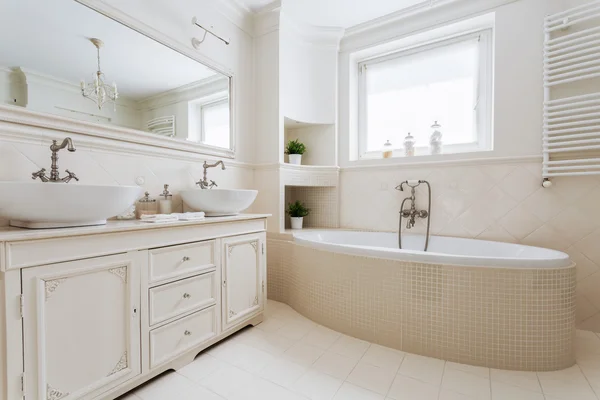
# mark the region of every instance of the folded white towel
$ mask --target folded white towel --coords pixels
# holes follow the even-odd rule
[[[142,220],[161,220],[165,219],[166,220],[170,220],[177,217],[176,215],[172,214],[145,214],[147,215],[143,215],[139,218]]]
[[[178,221],[178,217],[173,215],[161,214],[157,214],[159,215],[143,215],[139,218],[142,222],[153,223],[163,223],[174,222]]]
[[[176,214],[179,220],[184,221],[196,221],[205,219],[205,213],[203,212],[185,212],[187,213],[182,213]]]
[[[186,213],[160,214],[150,215],[143,215],[139,218],[142,222],[157,223],[163,223],[179,221],[197,221],[205,219],[205,212],[188,212]]]

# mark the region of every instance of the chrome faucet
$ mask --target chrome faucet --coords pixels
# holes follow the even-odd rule
[[[407,181],[403,182],[395,188],[398,190],[403,191],[405,185],[411,188],[411,196],[404,199],[401,204],[400,213],[398,239],[399,248],[402,249],[402,220],[403,218],[407,219],[406,229],[409,230],[415,226],[417,218],[427,219],[427,226],[426,239],[424,249],[424,251],[427,251],[429,242],[430,227],[431,215],[430,217],[431,209],[431,187],[429,182],[422,180],[411,182]],[[427,185],[429,194],[428,210],[416,210],[416,197],[415,195],[416,187],[423,183]],[[408,200],[411,203],[410,208],[405,209],[405,204]]]
[[[44,168],[36,172],[32,173],[32,179],[35,180],[39,178],[42,182],[60,182],[67,183],[74,179],[79,181],[78,177],[67,169],[65,173],[69,174],[66,177],[60,178],[58,168],[58,151],[66,147],[71,152],[75,152],[76,150],[73,145],[71,138],[67,137],[63,141],[60,146],[55,139],[50,147],[51,153],[52,151],[51,160],[52,160],[50,177],[46,176],[46,169]]]
[[[214,180],[212,180],[208,181],[207,176],[207,169],[210,168],[216,167],[221,164],[222,170],[226,170],[224,163],[220,160],[213,164],[209,164],[205,161],[203,165],[204,172],[203,173],[203,179],[198,182],[196,182],[196,185],[199,185],[201,189],[211,189],[214,187],[218,187],[218,186]]]

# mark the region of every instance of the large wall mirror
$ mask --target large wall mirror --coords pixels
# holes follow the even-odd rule
[[[200,143],[205,146],[191,146],[210,152],[211,148],[226,150],[220,153],[233,156],[234,142],[231,103],[231,78],[73,0],[8,0],[0,14],[0,103],[89,122],[128,128],[146,132],[165,141],[180,141]]]

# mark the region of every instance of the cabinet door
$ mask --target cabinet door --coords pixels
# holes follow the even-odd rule
[[[263,274],[265,257],[264,253],[265,233],[226,238],[222,240],[223,246],[222,260],[223,270],[223,330],[226,330],[263,309],[264,305],[264,289]]]
[[[140,326],[139,317],[140,285],[139,272],[141,267],[147,260],[147,252],[135,252],[126,254],[96,258],[24,269],[22,275],[24,302],[24,353],[26,386],[26,397],[42,400],[91,399],[141,373],[140,350]]]

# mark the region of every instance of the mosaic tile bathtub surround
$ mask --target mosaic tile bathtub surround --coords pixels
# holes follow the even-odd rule
[[[575,327],[575,267],[556,269],[518,269],[467,267],[413,263],[347,255],[314,249],[279,240],[269,240],[268,281],[269,298],[289,304],[298,312],[316,322],[348,335],[404,351],[461,363],[503,369],[541,371],[558,370],[572,366],[575,361],[574,343]]]

